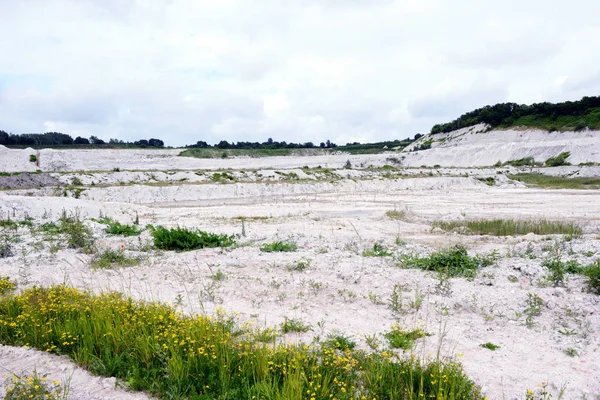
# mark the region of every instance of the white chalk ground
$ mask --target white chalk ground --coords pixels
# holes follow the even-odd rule
[[[311,333],[286,335],[286,342],[309,341],[336,331],[352,337],[365,349],[365,335],[375,335],[385,347],[383,335],[396,320],[408,328],[422,324],[433,335],[418,342],[415,351],[422,356],[435,355],[439,345],[443,355],[460,358],[468,375],[482,386],[489,399],[521,399],[545,380],[556,396],[562,385],[567,385],[565,399],[600,399],[600,296],[585,292],[582,277],[570,276],[564,288],[544,285],[547,270],[540,265],[545,257],[559,251],[563,259],[589,264],[600,257],[600,190],[541,190],[510,183],[494,170],[480,170],[482,176],[497,176],[497,186],[490,187],[472,177],[474,170],[451,170],[410,177],[291,182],[260,182],[254,175],[241,183],[225,184],[207,183],[201,175],[192,183],[192,173],[177,172],[156,178],[155,182],[178,181],[175,185],[130,184],[149,178],[127,170],[217,169],[222,167],[262,169],[258,173],[275,177],[266,170],[304,166],[343,167],[348,156],[213,160],[174,158],[175,151],[61,151],[64,171],[122,169],[121,173],[83,173],[64,175],[67,183],[77,175],[86,185],[104,178],[81,194],[80,198],[48,196],[44,190],[0,192],[0,212],[19,218],[28,215],[38,222],[57,219],[64,208],[88,218],[106,215],[130,224],[138,213],[141,224],[193,227],[219,233],[240,234],[239,247],[230,250],[210,249],[181,253],[139,250],[151,239],[147,231],[139,238],[111,237],[102,232],[103,226],[91,221],[99,249],[126,247],[128,253],[142,257],[141,266],[111,270],[91,270],[89,256],[67,248],[51,254],[50,243],[20,227],[16,256],[0,259],[0,271],[17,279],[20,288],[61,283],[95,291],[117,290],[137,298],[166,301],[190,313],[212,313],[218,306],[239,314],[240,321],[254,321],[256,325],[277,327],[286,317],[300,318],[314,327]],[[144,398],[142,394],[129,394],[115,388],[114,380],[92,377],[65,359],[36,351],[0,346],[0,362],[9,371],[26,374],[34,368],[64,382],[66,373],[71,376],[71,399]],[[432,231],[431,221],[498,217],[567,220],[584,226],[584,238],[567,241],[558,236],[482,237]],[[459,243],[466,245],[471,253],[487,254],[496,249],[501,256],[496,265],[482,270],[475,280],[451,279],[449,291],[440,290],[438,278],[432,274],[397,267],[402,255],[412,253],[424,254]],[[541,312],[530,328],[524,323],[527,294],[535,293],[545,301]],[[298,251],[291,253],[261,253],[260,245],[277,240],[292,240],[298,243]],[[394,315],[387,305],[395,284],[402,285],[406,314]],[[389,155],[355,156],[354,165],[390,165]],[[363,257],[363,251],[380,241],[394,253],[394,257]],[[391,220],[385,213],[394,209],[407,212],[403,220]],[[14,153],[0,149],[0,171],[12,164],[3,157]],[[408,306],[419,292],[425,297],[419,310]],[[595,175],[594,167],[564,167],[577,168],[583,176]],[[311,263],[307,269],[298,273],[292,267],[302,261]],[[479,346],[488,341],[500,346],[495,352]],[[357,169],[334,171],[337,175],[365,173]],[[227,278],[219,282],[210,277],[220,270]],[[51,151],[42,151],[42,162],[52,160]],[[571,348],[579,354],[572,358],[564,352]]]

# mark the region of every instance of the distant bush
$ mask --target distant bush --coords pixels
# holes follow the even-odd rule
[[[32,154],[29,157],[29,161],[33,163],[37,162],[37,156]]]
[[[152,235],[154,240],[154,244],[157,248],[167,250],[175,250],[186,251],[205,248],[226,247],[232,246],[235,242],[234,235],[229,236],[222,234],[217,234],[196,230],[191,230],[184,228],[174,228],[168,229],[158,225],[156,228],[153,228]]]
[[[587,267],[584,272],[587,278],[587,285],[589,290],[594,293],[600,295],[600,259],[593,264]]]
[[[558,156],[550,158],[546,160],[545,165],[551,167],[570,165],[572,165],[565,160],[570,156],[570,152],[563,152],[558,155]]]

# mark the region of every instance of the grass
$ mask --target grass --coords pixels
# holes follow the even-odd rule
[[[423,337],[427,335],[427,333],[421,329],[405,330],[399,325],[393,325],[389,332],[385,333],[384,336],[387,340],[391,348],[400,348],[406,351],[412,349],[415,340]]]
[[[517,220],[495,219],[493,220],[449,221],[451,222],[442,221],[434,222],[431,227],[438,227],[445,231],[451,231],[457,229],[461,229],[465,234],[478,235],[506,236],[521,235],[532,233],[538,235],[559,234],[570,235],[576,237],[582,236],[582,229],[578,225],[571,223],[557,221],[541,220]]]
[[[218,234],[197,230],[191,230],[179,227],[168,229],[161,226],[152,227],[152,235],[154,240],[154,244],[158,249],[169,250],[186,251],[205,248],[228,247],[235,244],[235,240],[233,235],[229,236],[224,234]]]
[[[66,243],[68,248],[73,248],[80,249],[88,254],[93,251],[94,239],[91,231],[85,224],[78,212],[71,213],[71,215],[67,215],[66,211],[63,211],[63,213],[55,230],[55,232],[63,234],[66,236]]]
[[[585,268],[583,272],[587,279],[586,283],[589,291],[598,295],[600,295],[600,258],[591,265]]]
[[[389,352],[342,351],[324,347],[288,344],[270,345],[257,343],[247,329],[240,329],[232,318],[222,313],[210,317],[201,315],[187,316],[164,304],[139,302],[117,293],[92,294],[61,286],[46,288],[31,288],[19,294],[0,298],[0,342],[6,345],[27,346],[51,353],[65,355],[95,375],[119,377],[130,390],[142,390],[162,399],[250,399],[254,397],[265,400],[300,399],[330,399],[348,400],[362,397],[386,399],[418,399],[423,398],[482,399],[483,395],[472,381],[466,377],[459,363],[442,359],[423,361],[416,357],[403,358]]]
[[[297,245],[295,242],[287,241],[277,241],[265,244],[259,249],[263,252],[293,252],[297,250]]]
[[[570,152],[563,152],[558,155],[559,156],[549,158],[545,161],[545,165],[551,167],[553,167],[571,165],[570,163],[565,160],[569,157],[570,157]]]
[[[91,266],[94,268],[111,269],[117,267],[122,267],[133,266],[139,264],[140,262],[139,258],[127,257],[123,249],[116,251],[108,249],[103,252],[96,255],[92,261]]]
[[[485,267],[491,265],[495,260],[495,254],[488,256],[470,256],[464,246],[457,245],[452,247],[433,253],[426,257],[410,256],[405,257],[402,261],[403,266],[409,268],[415,268],[442,273],[448,277],[462,277],[473,278],[481,267]]]
[[[600,177],[574,177],[574,178],[559,176],[551,176],[539,173],[520,173],[507,176],[511,179],[519,181],[525,184],[543,188],[577,189],[600,189]]]

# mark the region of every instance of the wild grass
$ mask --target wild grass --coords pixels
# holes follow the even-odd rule
[[[558,155],[558,156],[550,158],[545,161],[545,165],[551,167],[563,166],[567,165],[571,165],[570,163],[566,161],[570,156],[570,152],[563,152]]]
[[[128,257],[125,253],[123,249],[115,250],[108,249],[96,255],[91,262],[91,266],[94,268],[111,269],[117,267],[125,267],[137,265],[140,263],[140,259],[136,257]]]
[[[578,237],[583,233],[581,227],[573,223],[559,221],[539,220],[521,220],[495,219],[493,220],[450,221],[438,221],[433,223],[431,227],[438,227],[445,231],[450,231],[458,229],[463,233],[473,235],[507,236],[522,235],[533,233],[537,235],[562,234]]]
[[[159,398],[170,399],[256,399],[272,400],[295,399],[326,399],[353,400],[358,398],[401,399],[437,398],[442,399],[484,399],[474,383],[466,377],[459,363],[441,358],[425,362],[416,357],[403,358],[390,352],[343,351],[320,346],[259,344],[252,337],[252,333],[239,328],[233,319],[222,313],[213,316],[185,316],[165,304],[137,302],[118,293],[90,294],[62,286],[48,288],[33,288],[16,295],[0,298],[0,342],[7,345],[28,346],[55,354],[66,355],[93,374],[118,377],[132,390],[143,390]]]
[[[311,326],[307,324],[303,321],[299,319],[288,318],[286,317],[284,321],[281,325],[281,333],[286,334],[292,332],[307,332],[311,330]]]
[[[218,234],[197,230],[192,230],[180,227],[167,229],[161,226],[151,227],[154,244],[158,249],[169,250],[186,251],[205,248],[225,247],[229,247],[235,244],[235,240],[233,235]]]
[[[508,175],[508,178],[519,181],[525,184],[545,188],[574,189],[600,189],[600,178],[596,177],[575,177],[551,176],[539,173],[518,173],[520,174]]]
[[[598,295],[600,295],[600,258],[584,270],[584,274],[587,278],[586,284],[589,291]]]
[[[260,247],[261,252],[293,252],[297,250],[297,245],[295,242],[287,241],[276,241],[271,243],[267,243]]]
[[[492,265],[494,263],[497,256],[493,253],[487,256],[470,256],[464,246],[457,245],[452,247],[433,253],[426,257],[421,257],[413,255],[404,257],[401,261],[401,265],[407,268],[416,268],[440,273],[447,277],[461,277],[474,278],[480,268]]]
[[[61,217],[59,220],[59,224],[49,225],[46,226],[48,230],[52,230],[56,233],[63,234],[66,239],[67,248],[72,248],[79,249],[87,253],[93,252],[94,244],[95,241],[91,231],[85,224],[83,219],[80,215],[78,211],[74,212],[69,215],[64,210]]]
[[[385,213],[388,218],[392,220],[403,220],[406,216],[406,211],[402,210],[390,210]]]

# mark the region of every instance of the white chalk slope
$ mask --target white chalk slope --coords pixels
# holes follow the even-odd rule
[[[572,164],[576,164],[588,162],[600,163],[600,131],[562,132],[549,132],[537,129],[512,129],[487,131],[488,127],[484,124],[481,124],[447,133],[432,134],[426,135],[405,149],[403,153],[403,165],[409,166],[434,165],[462,167],[483,166],[494,165],[497,161],[504,162],[529,157],[542,162],[563,152],[570,152],[572,156],[567,160]],[[433,140],[431,149],[413,152],[412,150],[429,140]]]

